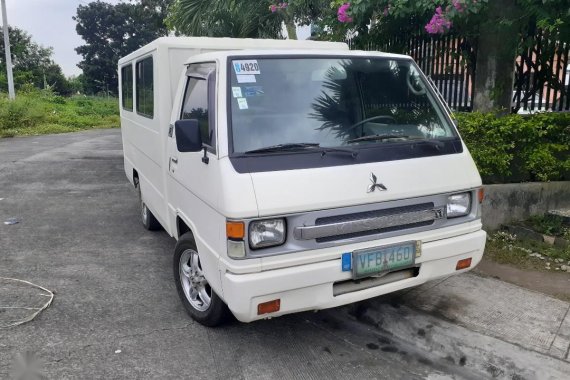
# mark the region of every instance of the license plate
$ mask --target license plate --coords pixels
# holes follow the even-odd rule
[[[417,252],[420,248],[418,243],[413,241],[386,246],[376,247],[352,252],[352,270],[353,278],[356,279],[376,275],[381,273],[410,267],[414,265]]]

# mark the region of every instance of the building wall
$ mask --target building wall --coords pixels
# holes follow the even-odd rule
[[[533,215],[541,215],[550,210],[557,209],[570,209],[570,181],[562,181],[558,182],[546,182],[510,184],[485,185],[485,194],[482,211],[482,218],[484,229],[488,231],[496,230],[503,224],[526,219]]]

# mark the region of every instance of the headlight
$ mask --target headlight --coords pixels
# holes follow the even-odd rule
[[[249,237],[250,247],[253,249],[280,245],[284,243],[286,235],[285,220],[283,219],[268,219],[266,220],[254,221],[249,224]]]
[[[452,218],[457,217],[464,216],[469,214],[471,209],[471,193],[463,193],[459,194],[452,195],[448,197],[447,206],[447,218]]]

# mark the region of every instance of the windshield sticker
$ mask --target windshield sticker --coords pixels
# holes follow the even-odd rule
[[[233,64],[235,72],[237,75],[244,74],[260,74],[259,64],[258,66],[257,60],[241,60],[237,61],[234,61]]]
[[[242,96],[242,92],[240,87],[232,87],[232,91],[234,99],[235,98],[241,98]]]
[[[238,102],[239,109],[248,109],[248,104],[246,99],[244,98],[237,98],[237,102]]]
[[[256,83],[256,79],[255,75],[251,75],[247,74],[249,75],[237,75],[237,82],[240,83]]]
[[[243,92],[245,97],[252,97],[259,96],[264,94],[264,92],[261,86],[252,86],[248,87],[244,87],[244,91]]]

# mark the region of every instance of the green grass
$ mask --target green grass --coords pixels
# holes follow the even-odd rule
[[[528,240],[516,240],[510,235],[504,232],[498,232],[488,238],[485,250],[485,257],[495,262],[502,264],[509,264],[523,269],[540,270],[545,270],[546,263],[550,262],[552,268],[562,265],[567,265],[570,260],[570,248],[565,249],[547,244],[543,242]],[[533,252],[538,253],[545,257],[545,261],[528,255]],[[565,261],[559,264],[555,264],[554,259],[561,259]]]
[[[4,94],[0,94],[0,137],[24,136],[73,132],[89,129],[100,128],[117,128],[120,124],[118,102],[116,98],[89,97],[79,96],[68,98],[64,98],[47,91],[35,91],[24,93],[19,93],[14,101],[10,101]]]

